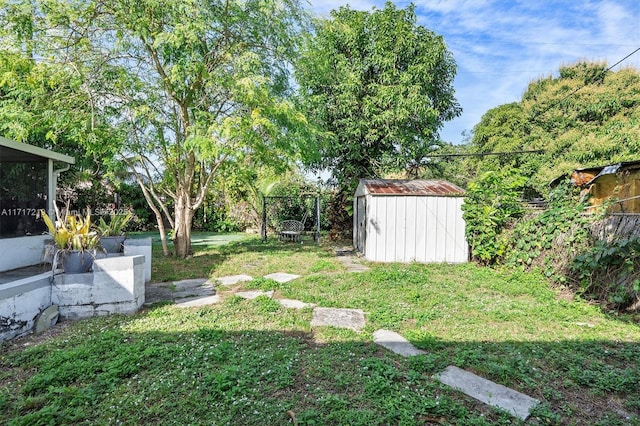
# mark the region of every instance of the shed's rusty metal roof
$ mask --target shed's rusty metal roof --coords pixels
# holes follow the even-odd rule
[[[463,189],[449,182],[442,180],[397,180],[375,179],[363,179],[361,182],[366,192],[370,194],[383,195],[415,195],[438,196],[442,196],[461,195],[465,193]]]

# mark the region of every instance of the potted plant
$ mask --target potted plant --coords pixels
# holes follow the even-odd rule
[[[100,244],[107,253],[119,253],[122,251],[125,238],[124,229],[133,216],[131,212],[126,213],[128,214],[112,214],[110,217],[109,222],[105,221],[101,216],[96,227],[100,236]]]
[[[53,221],[44,210],[41,210],[42,217],[49,231],[52,236],[57,250],[54,256],[53,265],[59,260],[65,273],[84,273],[89,271],[93,264],[99,243],[99,235],[91,227],[90,211],[88,211],[85,218],[68,213],[68,207],[62,217],[56,205],[56,222]]]

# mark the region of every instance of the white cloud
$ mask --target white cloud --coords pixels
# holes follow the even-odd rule
[[[613,64],[640,46],[640,0],[551,0],[547,1],[531,0],[508,1],[494,0],[415,0],[418,23],[443,36],[458,65],[458,73],[455,83],[456,94],[464,110],[461,117],[446,124],[442,133],[444,139],[456,143],[461,141],[460,133],[464,130],[471,130],[485,112],[499,105],[519,100],[530,82],[544,76],[556,74],[560,66],[583,60],[598,60]],[[384,0],[359,0],[349,2],[352,8],[365,10],[384,7]],[[347,3],[334,0],[327,2],[313,0],[313,11],[325,13]],[[632,65],[640,69],[640,52],[624,62],[623,66]],[[394,1],[398,7],[407,7],[408,1]]]

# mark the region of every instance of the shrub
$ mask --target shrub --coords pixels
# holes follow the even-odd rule
[[[477,179],[469,183],[467,190],[467,197],[462,207],[464,219],[466,223],[466,236],[471,248],[472,255],[476,260],[485,265],[497,263],[504,255],[507,242],[501,235],[502,231],[516,219],[522,216],[524,212],[524,208],[521,202],[521,197],[526,179],[513,169],[486,172]]]
[[[609,304],[611,308],[620,309],[625,308],[640,301],[640,237],[617,239],[610,242],[599,240],[588,250],[574,258],[570,265],[569,270],[571,277],[579,285],[579,289],[586,297],[603,301]]]

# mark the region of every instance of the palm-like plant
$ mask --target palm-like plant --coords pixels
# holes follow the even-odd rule
[[[62,250],[75,250],[82,251],[97,248],[99,241],[99,235],[91,229],[91,222],[90,211],[88,210],[85,218],[68,213],[68,207],[65,211],[64,217],[61,215],[59,209],[55,205],[56,218],[56,222],[53,221],[44,210],[41,210],[41,214],[44,221],[58,248]]]
[[[126,214],[111,214],[109,222],[105,221],[104,218],[100,217],[97,226],[98,231],[100,235],[104,237],[113,236],[118,236],[123,235],[123,231],[128,222],[132,219],[133,215],[130,211]]]

